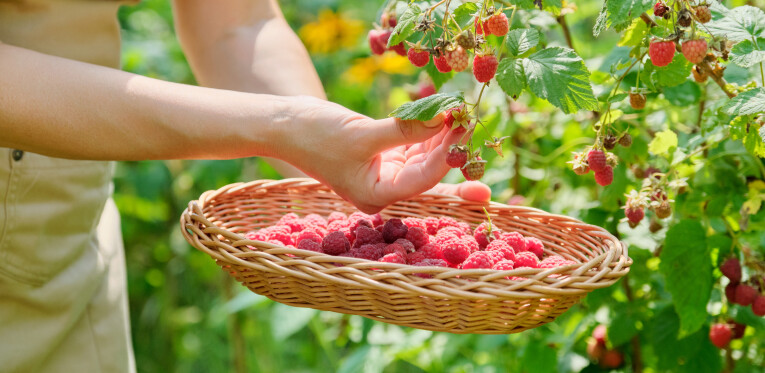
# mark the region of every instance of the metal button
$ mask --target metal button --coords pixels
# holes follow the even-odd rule
[[[20,161],[23,157],[24,153],[22,150],[14,149],[12,152],[12,157],[14,161]]]

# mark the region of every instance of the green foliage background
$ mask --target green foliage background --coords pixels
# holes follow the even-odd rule
[[[765,250],[765,212],[750,216],[747,227],[738,226],[740,209],[747,198],[747,181],[765,178],[763,161],[747,153],[740,140],[725,140],[705,153],[707,159],[686,169],[693,192],[678,196],[669,229],[650,234],[646,222],[633,231],[620,221],[625,192],[640,184],[623,164],[615,169],[614,184],[600,189],[590,177],[577,177],[566,164],[572,152],[592,143],[591,121],[583,120],[581,114],[565,115],[545,101],[524,94],[512,104],[495,85],[485,93],[482,118],[493,133],[510,136],[503,160],[485,151],[490,165],[483,181],[491,186],[496,201],[522,204],[572,216],[605,227],[625,240],[635,262],[629,276],[612,287],[594,292],[552,324],[519,334],[490,336],[442,334],[393,326],[358,317],[283,306],[252,293],[232,281],[205,255],[190,247],[181,237],[178,218],[188,202],[204,192],[233,182],[280,177],[262,160],[135,162],[120,163],[115,180],[115,199],[121,211],[128,266],[131,322],[139,372],[328,372],[536,372],[601,371],[585,357],[586,340],[597,323],[609,324],[609,343],[627,356],[623,371],[631,371],[638,348],[645,372],[719,372],[724,365],[723,356],[707,339],[709,325],[721,311],[748,325],[746,337],[732,342],[737,372],[754,372],[765,363],[765,320],[755,317],[748,307],[723,308],[720,275],[714,262],[741,244],[761,253]],[[640,116],[621,105],[643,128],[622,124],[635,138],[632,148],[618,148],[617,155],[626,163],[663,165],[647,152],[652,133],[671,128],[678,133],[682,149],[698,139],[693,129],[702,99],[707,101],[707,114],[697,122],[713,136],[717,110],[725,101],[717,86],[699,85],[685,77],[673,88],[649,97],[648,115]],[[121,9],[124,70],[169,81],[194,84],[194,80],[173,32],[171,7],[168,0],[145,0],[139,5]],[[382,117],[407,100],[401,86],[416,83],[422,76],[378,74],[373,85],[348,85],[341,77],[356,59],[370,55],[363,32],[356,47],[312,57],[331,100],[368,115]],[[610,66],[626,57],[626,48],[615,46],[621,35],[607,29],[595,40],[591,33],[603,1],[578,1],[578,11],[567,16],[575,48],[592,73],[596,97],[608,92],[596,83],[607,80]],[[368,27],[377,20],[382,1],[373,0],[282,1],[283,10],[294,30],[315,19],[320,10],[328,8],[363,22]],[[555,19],[546,12],[519,13],[515,24],[531,24],[541,30],[545,45],[566,45]],[[726,72],[726,80],[743,84],[758,76],[757,65],[749,70],[732,66]],[[445,92],[464,90],[474,95],[471,74],[460,74],[440,91]],[[446,180],[458,183],[462,176],[452,172]],[[746,3],[738,0],[726,2],[729,7]],[[625,78],[625,84],[634,84],[634,74]],[[748,2],[763,7],[763,1]]]

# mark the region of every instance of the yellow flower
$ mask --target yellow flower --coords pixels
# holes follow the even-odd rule
[[[320,12],[317,21],[306,24],[299,29],[299,34],[310,53],[329,53],[334,52],[342,48],[347,48],[355,46],[359,36],[363,31],[363,26],[361,21],[344,18],[341,14],[335,13],[332,10],[326,9]]]
[[[381,56],[374,55],[369,57],[356,59],[351,67],[344,73],[344,77],[348,82],[365,85],[372,83],[377,73],[382,72],[388,74],[411,74],[413,69],[407,58],[391,52],[387,52]]]

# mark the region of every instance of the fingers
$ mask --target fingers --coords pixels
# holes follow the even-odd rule
[[[388,118],[372,122],[368,128],[372,130],[370,134],[371,143],[380,151],[392,148],[396,146],[419,143],[429,139],[440,132],[443,127],[443,114],[439,114],[429,121],[405,120],[397,118]]]
[[[457,184],[450,184],[440,183],[438,184],[430,190],[432,192],[457,196],[466,200],[481,202],[486,202],[490,200],[491,194],[491,189],[486,185],[478,181],[467,181]]]

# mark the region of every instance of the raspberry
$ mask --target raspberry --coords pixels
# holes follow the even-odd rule
[[[502,36],[506,35],[509,30],[509,22],[507,16],[503,13],[499,13],[489,17],[486,23],[487,27],[491,34],[498,36]]]
[[[753,303],[753,302],[758,295],[756,290],[752,287],[748,285],[744,284],[740,284],[736,287],[735,296],[736,303],[743,306],[747,306]]]
[[[458,45],[456,48],[446,51],[445,56],[446,60],[453,70],[457,72],[461,72],[467,68],[469,63],[467,50]]]
[[[341,212],[333,212],[329,215],[327,220],[328,224],[333,222],[336,221],[340,221],[347,220],[347,215]]]
[[[628,133],[624,133],[618,140],[618,142],[621,146],[626,147],[630,147],[632,143],[632,138],[630,134]]]
[[[617,368],[622,365],[624,358],[622,353],[616,350],[607,350],[603,356],[600,362],[601,366],[608,369],[612,369]]]
[[[387,42],[392,32],[384,30],[376,30],[374,29],[369,31],[368,36],[368,40],[372,53],[378,55],[382,55],[386,51],[387,47]]]
[[[381,15],[381,18],[380,23],[383,28],[394,28],[397,24],[397,20],[394,14],[386,12]]]
[[[669,11],[669,7],[666,5],[661,1],[657,1],[653,8],[654,15],[658,17],[664,17],[667,12]]]
[[[500,237],[502,240],[509,244],[510,247],[517,253],[522,251],[526,251],[527,242],[523,235],[517,232],[511,232],[507,233],[502,233]]]
[[[422,253],[426,258],[437,259],[443,259],[443,250],[438,245],[432,244],[427,244],[419,248],[418,252]]]
[[[473,73],[477,81],[481,83],[485,83],[490,81],[494,76],[497,70],[498,64],[497,58],[492,54],[486,55],[476,55],[473,61]]]
[[[730,279],[731,283],[738,283],[741,281],[742,273],[742,269],[739,261],[736,257],[731,257],[724,262],[720,267],[720,269],[724,276]]]
[[[410,241],[414,246],[415,249],[418,249],[425,245],[429,243],[429,238],[430,238],[424,229],[420,227],[411,227],[407,232],[406,236],[406,240]]]
[[[446,216],[444,216],[439,218],[439,230],[448,227],[456,227],[458,226],[458,222],[453,218]]]
[[[346,236],[343,232],[339,231],[329,233],[323,240],[322,243],[322,251],[327,254],[334,255],[339,255],[348,252],[350,248],[350,243]]]
[[[544,246],[541,240],[535,237],[525,237],[526,245],[526,250],[534,254],[541,260],[544,254],[543,249],[544,251]]]
[[[427,233],[430,235],[434,235],[438,232],[439,224],[439,219],[438,219],[434,217],[428,217],[424,219],[426,227]]]
[[[452,145],[446,158],[446,162],[449,167],[454,168],[460,168],[467,163],[468,157],[468,149],[463,145]]]
[[[394,243],[393,244],[389,244],[384,247],[383,250],[383,255],[387,255],[389,254],[396,253],[404,257],[406,257],[407,253],[406,249],[401,246],[401,245]]]
[[[691,13],[688,9],[682,9],[678,14],[677,23],[679,26],[684,27],[689,27],[693,21]]]
[[[682,43],[681,49],[684,56],[688,61],[692,63],[697,64],[703,61],[706,55],[707,51],[707,44],[706,40],[702,39],[698,39],[694,40],[688,40]]]
[[[485,161],[482,161],[480,157],[477,157],[477,160],[472,160],[467,162],[461,169],[462,173],[466,180],[474,181],[480,179],[484,175],[485,169]]]
[[[285,245],[293,245],[294,243],[290,234],[285,231],[290,228],[285,226],[281,226],[285,229],[279,229],[279,226],[274,226],[263,230],[266,234],[268,240],[276,240],[281,242]],[[265,232],[268,229],[267,233]]]
[[[646,96],[640,93],[630,93],[629,96],[629,101],[632,108],[636,110],[640,110],[644,108],[646,103]]]
[[[664,219],[670,216],[672,212],[671,207],[668,201],[662,201],[659,205],[654,208],[654,212],[655,212],[657,217],[661,219]]]
[[[474,20],[474,24],[476,29],[476,34],[478,35],[482,35],[484,34],[489,35],[491,34],[491,30],[488,26],[488,22],[487,21],[481,22],[480,17],[476,17]]]
[[[475,239],[475,238],[471,236],[465,235],[466,236],[462,236],[459,240],[463,242],[466,246],[467,245],[471,253],[480,250],[480,247],[478,243]]]
[[[611,166],[605,166],[607,167],[600,172],[595,172],[595,179],[598,184],[602,186],[606,186],[611,184],[613,180],[613,170]]]
[[[323,217],[317,214],[308,214],[304,219],[304,220],[308,225],[312,225],[321,227],[326,229],[328,224],[327,220],[323,218]]]
[[[449,64],[444,56],[438,57],[437,58],[434,54],[433,59],[434,65],[435,65],[438,71],[442,73],[446,73],[451,72],[452,68]]]
[[[401,219],[392,218],[385,223],[383,227],[383,237],[386,243],[394,243],[397,239],[405,237],[408,230],[408,227],[403,223]]]
[[[413,264],[416,266],[424,266],[447,267],[449,266],[447,262],[441,259],[424,259],[420,261]]]
[[[408,218],[405,218],[402,220],[405,225],[410,229],[416,227],[422,228],[424,232],[425,228],[425,224],[423,219],[415,218],[410,218],[412,217]]]
[[[440,234],[440,232],[430,241],[434,244],[439,246],[443,248],[455,241],[461,241],[461,238],[451,234]]]
[[[569,260],[557,255],[553,255],[546,258],[539,263],[539,268],[555,268],[563,266],[571,265],[576,264],[576,262]]]
[[[729,325],[720,323],[716,323],[710,328],[709,337],[711,342],[716,346],[721,349],[725,347],[730,341],[732,337],[732,331]]]
[[[711,12],[708,6],[701,5],[694,8],[697,20],[701,23],[707,23],[711,20],[711,16],[712,18]]]
[[[637,224],[638,223],[644,218],[645,214],[644,209],[642,208],[636,208],[632,207],[634,208],[628,208],[625,210],[625,214],[629,222]]]
[[[378,213],[374,214],[369,216],[369,217],[375,228],[384,224],[384,220],[380,214],[381,213]]]
[[[765,316],[765,296],[761,295],[758,295],[755,299],[752,304],[752,310],[755,315],[760,316]]]
[[[435,94],[437,93],[435,86],[431,83],[423,83],[419,85],[419,88],[417,94],[417,99],[421,99]]]
[[[410,241],[404,238],[400,238],[402,239],[397,239],[394,243],[399,245],[408,252],[412,252],[416,250],[415,249],[414,244]]]
[[[489,239],[487,233],[486,233],[489,227],[488,223],[484,222],[477,227],[473,233],[473,236],[479,245],[480,248],[486,248],[489,243]],[[501,233],[497,227],[491,224],[491,230],[492,240],[501,238]]]
[[[739,285],[736,283],[731,282],[725,287],[725,291],[726,299],[731,303],[736,303],[735,297],[736,289]]]
[[[461,269],[491,269],[494,263],[494,261],[489,253],[483,251],[479,251],[469,255],[462,264]]]
[[[592,331],[592,336],[598,344],[605,345],[606,341],[607,331],[606,325],[600,324]]]
[[[245,234],[245,238],[249,240],[258,241],[267,241],[268,238],[267,235],[260,230],[261,231],[253,232],[249,232]]]
[[[301,241],[306,240],[314,241],[315,242],[321,244],[322,240],[322,237],[318,234],[312,231],[305,231],[298,234],[294,241],[296,243],[299,245]]]
[[[305,239],[301,241],[297,244],[297,249],[305,250],[317,252],[322,252],[322,248],[321,241],[317,242],[310,239]]]
[[[374,229],[366,226],[360,226],[356,231],[356,237],[353,246],[356,247],[360,247],[367,244],[374,244],[383,242],[382,234]]]
[[[390,253],[392,254],[387,254],[383,256],[379,259],[380,262],[393,263],[402,264],[406,264],[406,260],[405,256],[398,253]]]
[[[514,262],[511,260],[501,260],[493,265],[492,268],[493,270],[497,270],[501,271],[510,270],[514,269]]]
[[[406,260],[408,264],[413,264],[418,263],[424,260],[429,259],[421,252],[413,252],[407,254],[407,258]]]
[[[515,261],[515,268],[527,267],[532,268],[539,268],[539,261],[536,255],[527,251],[523,251],[525,252],[516,253]]]
[[[670,41],[659,41],[653,40],[649,46],[649,55],[650,59],[654,66],[661,67],[666,66],[672,61],[676,48],[674,42]]]
[[[607,134],[603,140],[604,148],[607,150],[611,150],[615,147],[616,141],[617,140],[615,136],[611,134]]]
[[[495,240],[488,244],[486,248],[486,252],[493,251],[499,252],[502,256],[502,259],[511,260],[515,260],[515,252],[511,246],[506,242],[500,239],[501,240]]]
[[[371,260],[375,261],[379,259],[384,255],[383,253],[384,247],[374,244],[366,244],[359,247],[352,249],[351,252],[354,257],[362,259]]]
[[[465,49],[468,50],[475,48],[476,42],[474,35],[469,30],[465,30],[455,37],[456,43]]]
[[[596,360],[594,361],[601,360],[606,351],[605,345],[599,343],[594,339],[589,339],[587,343],[587,353],[591,360]]]
[[[470,254],[470,250],[468,246],[462,241],[455,240],[444,246],[442,251],[444,259],[451,264],[457,265],[462,263]]]
[[[731,326],[732,332],[732,338],[735,339],[739,339],[743,337],[745,333],[746,326],[747,325],[736,322],[733,320],[729,320],[728,319],[727,324]]]
[[[403,42],[400,43],[395,45],[387,49],[395,52],[401,56],[407,56],[407,51],[405,46]],[[387,45],[387,41],[386,39],[386,43]]]
[[[601,171],[606,168],[607,164],[606,163],[606,157],[604,152],[597,149],[593,149],[588,152],[587,158],[589,167],[596,173]]]

